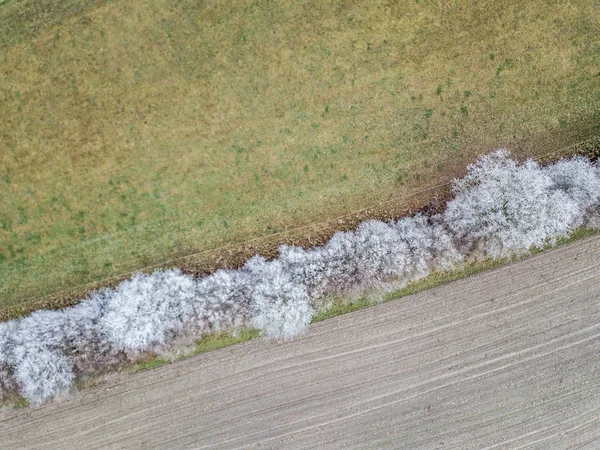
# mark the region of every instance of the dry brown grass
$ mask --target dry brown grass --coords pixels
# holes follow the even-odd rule
[[[7,307],[22,301],[180,256],[332,218],[378,201],[449,180],[479,153],[506,144],[521,155],[537,156],[597,132],[600,107],[600,10],[591,2],[441,1],[353,4],[349,2],[215,2],[169,1],[11,0],[0,7],[0,23],[11,24],[0,31],[0,280],[0,306]]]

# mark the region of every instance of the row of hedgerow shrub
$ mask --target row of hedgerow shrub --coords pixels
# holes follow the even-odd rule
[[[33,404],[72,390],[77,374],[93,372],[117,363],[134,360],[149,351],[160,351],[178,339],[197,338],[210,333],[253,327],[269,338],[288,339],[305,332],[316,311],[323,309],[329,294],[385,286],[385,282],[397,286],[426,276],[433,270],[449,270],[472,255],[497,258],[521,253],[556,242],[595,217],[600,207],[600,167],[584,158],[576,157],[543,167],[530,160],[520,165],[507,152],[502,150],[483,157],[470,167],[467,175],[453,184],[454,198],[447,205],[445,212],[429,217],[419,215],[392,222],[368,221],[359,226],[355,232],[338,232],[325,246],[309,249],[281,246],[279,258],[271,261],[258,257],[251,258],[240,270],[220,270],[199,280],[175,270],[158,271],[148,275],[139,274],[115,288],[98,291],[74,307],[56,311],[39,311],[21,319],[0,324],[0,396],[16,389]]]

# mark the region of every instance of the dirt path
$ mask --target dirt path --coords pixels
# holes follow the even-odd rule
[[[526,261],[410,297],[316,324],[307,336],[289,343],[257,341],[209,353],[175,364],[125,378],[107,387],[90,389],[62,403],[11,412],[0,421],[0,448],[230,448],[257,446],[264,448],[359,447],[420,448],[492,448],[497,447],[570,448],[600,447],[600,236],[541,254]]]

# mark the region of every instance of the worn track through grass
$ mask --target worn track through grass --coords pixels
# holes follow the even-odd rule
[[[586,1],[525,4],[516,1],[424,2],[399,5],[285,2],[257,4],[248,2],[132,1],[49,1],[11,0],[0,7],[0,93],[0,279],[0,307],[17,309],[30,299],[152,265],[165,260],[324,221],[378,202],[449,181],[480,153],[505,144],[520,156],[539,156],[597,132],[600,97],[598,8]],[[186,268],[198,272],[237,263],[249,252],[272,252],[279,238],[191,263]],[[398,205],[372,214],[393,217],[430,203],[424,197],[414,205]],[[67,305],[70,294],[42,306]],[[306,238],[292,234],[286,240],[305,244]]]

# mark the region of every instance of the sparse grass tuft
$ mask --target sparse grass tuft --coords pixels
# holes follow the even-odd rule
[[[0,401],[0,411],[3,409],[21,409],[29,406],[30,402],[25,398],[19,394],[15,391],[5,394],[3,398]]]
[[[192,352],[189,356],[196,355],[216,350],[236,344],[248,341],[256,338],[260,335],[258,330],[250,329],[242,329],[237,334],[221,333],[213,335],[207,335],[196,342]]]
[[[223,348],[257,338],[261,335],[258,330],[250,329],[243,329],[234,334],[226,332],[214,334],[209,334],[198,340],[194,344],[176,357],[175,360],[183,360],[193,356]],[[156,368],[170,363],[173,361],[154,354],[146,356],[143,360],[130,365],[127,369],[128,372],[135,373]]]
[[[374,304],[371,300],[364,298],[358,299],[360,300],[350,302],[345,299],[339,298],[332,303],[331,308],[323,312],[317,314],[313,317],[312,322],[315,323],[338,316],[344,314],[360,310],[373,305]]]
[[[13,408],[16,409],[20,409],[29,406],[29,401],[26,399],[22,397],[20,397],[17,401],[13,403]]]
[[[131,373],[136,373],[144,371],[153,369],[170,363],[171,361],[162,358],[156,355],[150,355],[143,360],[135,363],[131,365],[127,370]]]

